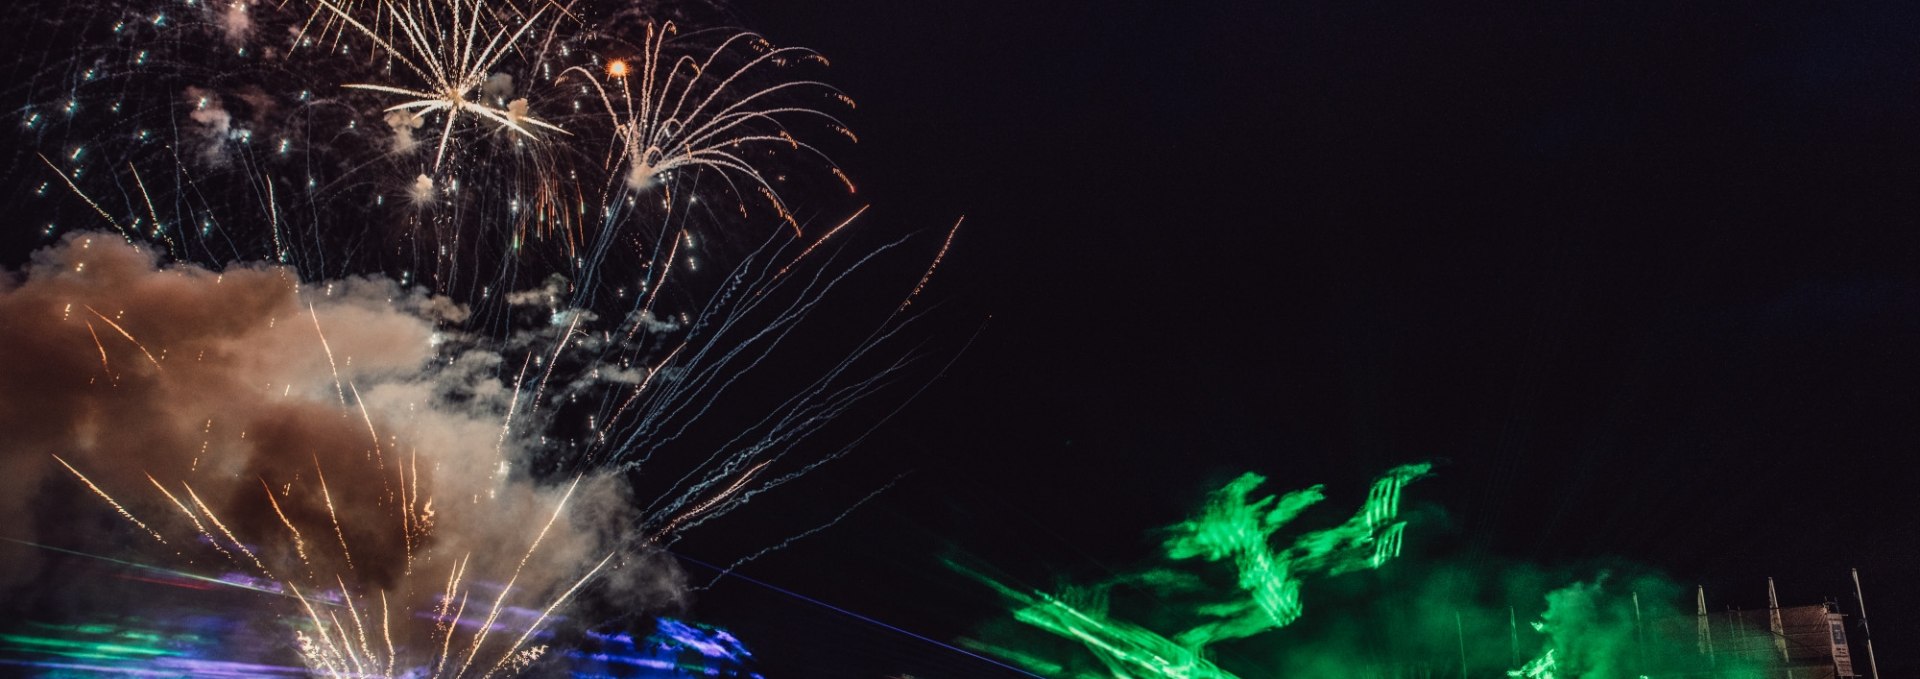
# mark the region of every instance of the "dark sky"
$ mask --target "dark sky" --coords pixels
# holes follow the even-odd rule
[[[1355,505],[1370,478],[1395,464],[1432,459],[1439,474],[1408,489],[1410,549],[1395,569],[1430,563],[1525,564],[1585,573],[1604,563],[1638,563],[1708,589],[1714,608],[1762,606],[1769,575],[1789,605],[1836,599],[1853,612],[1848,567],[1865,577],[1881,663],[1891,676],[1920,674],[1920,463],[1920,116],[1920,6],[1911,2],[1453,3],[1296,0],[1257,3],[797,1],[739,3],[739,22],[781,44],[814,47],[833,60],[827,77],[860,103],[847,117],[862,143],[831,149],[873,207],[862,224],[885,236],[922,229],[922,251],[962,214],[967,222],[926,295],[929,366],[980,333],[951,369],[853,455],[687,538],[681,552],[721,563],[822,523],[897,477],[899,482],[835,527],[743,567],[741,574],[846,609],[843,613],[735,578],[702,593],[693,617],[733,628],[778,677],[1013,677],[912,635],[949,642],[1007,614],[990,590],[942,568],[941,557],[967,558],[1027,587],[1090,581],[1143,563],[1156,550],[1150,531],[1185,517],[1208,490],[1247,470],[1269,476],[1275,491],[1326,482],[1337,506]],[[23,230],[0,235],[9,262],[41,237]],[[43,172],[37,157],[12,152],[10,176]]]
[[[809,482],[822,502],[850,502],[903,470],[912,474],[839,527],[744,568],[744,573],[941,640],[967,633],[997,610],[988,592],[938,566],[939,555],[976,557],[1038,587],[1055,577],[1092,578],[1150,555],[1149,529],[1181,518],[1208,489],[1240,471],[1260,471],[1282,489],[1324,482],[1357,494],[1371,475],[1405,460],[1437,459],[1441,475],[1410,490],[1410,500],[1444,510],[1444,525],[1414,525],[1425,549],[1560,567],[1623,558],[1708,586],[1716,607],[1764,605],[1764,577],[1777,576],[1788,604],[1840,599],[1852,611],[1848,566],[1866,578],[1882,665],[1895,674],[1920,664],[1920,529],[1913,491],[1920,434],[1920,10],[1909,3],[1541,3],[917,3],[838,0],[742,5],[743,22],[781,43],[815,46],[833,59],[832,79],[861,102],[852,119],[863,143],[838,154],[887,228],[942,230],[961,213],[969,220],[931,293],[963,330],[991,316],[973,349],[855,460]],[[706,614],[737,625],[771,663],[804,676],[993,676],[985,664],[734,581],[705,595]]]

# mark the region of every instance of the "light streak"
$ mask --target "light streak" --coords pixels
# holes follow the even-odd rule
[[[319,337],[335,382],[337,395],[341,406],[346,407],[344,396],[345,391],[342,386],[337,364],[329,343],[326,338],[320,324],[315,306],[310,301],[309,306],[310,313],[316,332]]]
[[[205,527],[200,521],[196,513],[169,491],[148,473],[147,477],[152,485],[157,489],[185,515],[192,523],[200,535],[229,561],[238,564],[234,558]]]
[[[163,536],[136,518],[122,505],[103,490],[91,480],[56,454],[52,456],[55,460],[81,481],[90,489],[109,504],[123,517],[149,534],[162,544],[167,544]]]
[[[794,266],[812,254],[815,250],[857,219],[866,212],[870,204],[862,206],[851,215],[830,229],[819,238],[809,245],[791,261],[780,269],[774,276],[776,280],[785,277]]]
[[[314,459],[316,475],[320,484],[324,501],[340,544],[345,562],[349,570],[353,570],[354,566],[351,551],[347,544],[343,529],[339,521],[332,498],[331,494],[325,479],[324,472],[316,455]]]
[[[110,318],[89,306],[82,306],[112,327],[130,342],[140,349],[157,371],[162,369],[158,361],[148,349],[136,339],[124,328]]]
[[[495,452],[497,456],[503,448],[510,431],[515,411],[519,402],[519,393],[524,380],[526,370],[530,363],[532,354],[530,351],[523,361],[523,366],[515,380],[514,387],[507,412],[503,420],[501,433],[497,440]]]
[[[130,160],[127,165],[129,171],[133,176],[153,222],[155,234],[164,235],[162,224],[150,194],[135,165]]]
[[[538,533],[491,607],[488,617],[475,638],[466,659],[454,675],[456,678],[464,674],[488,636],[507,596],[512,590],[527,562],[535,552],[561,514],[571,496],[578,486],[581,479],[577,476],[562,496],[549,520]]]
[[[483,677],[490,677],[508,662],[529,637],[542,626],[555,609],[571,598],[581,587],[599,573],[619,552],[611,552],[598,563],[584,576],[577,581],[543,610],[540,615],[514,643],[509,646],[505,655]]]
[[[376,459],[376,469],[385,469],[383,449],[379,436],[372,421],[364,400],[359,393],[356,385],[349,381],[347,385],[350,391],[355,394],[355,403],[367,427],[373,446],[373,453]]]
[[[187,21],[247,18],[234,12],[255,11],[251,34],[268,38],[236,38],[207,50],[220,50],[220,68],[247,69],[272,62],[272,74],[262,69],[259,102],[229,88],[192,89],[184,109],[178,89],[156,83],[186,82],[165,68],[201,68],[188,59],[201,53],[191,36],[167,33],[159,15],[144,30],[160,33],[118,38],[112,49],[134,44],[138,77],[152,82],[118,82],[127,98],[125,120],[142,128],[135,135],[100,118],[45,138],[138,138],[148,151],[122,150],[101,165],[113,176],[123,164],[140,198],[122,188],[107,190],[41,158],[99,216],[125,234],[139,229],[142,210],[153,220],[149,241],[167,240],[163,254],[250,265],[266,246],[289,281],[325,281],[392,263],[380,252],[434,252],[440,266],[431,271],[409,266],[401,283],[471,309],[516,292],[502,282],[548,273],[539,257],[521,258],[519,232],[490,280],[493,261],[471,266],[465,257],[490,257],[491,235],[459,228],[467,223],[493,224],[502,205],[536,205],[522,224],[567,225],[568,288],[579,308],[549,355],[528,409],[520,409],[531,350],[514,382],[494,453],[505,460],[514,430],[531,444],[554,420],[544,411],[587,391],[571,356],[613,347],[586,359],[587,370],[621,366],[593,416],[597,444],[573,461],[585,473],[606,472],[598,462],[625,466],[677,441],[687,426],[716,412],[715,403],[729,389],[743,390],[738,375],[777,361],[769,357],[847,276],[831,269],[840,255],[815,254],[867,210],[866,205],[810,243],[799,238],[781,158],[819,159],[850,194],[854,181],[826,158],[796,123],[822,124],[853,139],[842,123],[807,98],[852,106],[852,100],[822,82],[799,79],[777,69],[805,61],[826,61],[805,48],[775,47],[756,34],[696,31],[683,36],[671,24],[649,24],[644,48],[625,59],[618,39],[571,12],[573,3],[548,0],[536,7],[515,0],[313,0],[292,16],[269,18],[270,4],[227,2]],[[381,366],[348,338],[356,329],[318,318],[317,304],[333,302],[302,293],[279,320],[297,315],[297,303],[306,301],[342,409],[339,436],[318,441],[352,441],[346,393],[350,390],[371,442],[380,484],[372,484],[354,450],[312,452],[315,477],[266,470],[255,475],[286,533],[245,521],[227,524],[237,510],[225,503],[250,498],[250,491],[221,493],[233,463],[208,429],[193,463],[191,481],[146,476],[205,540],[240,570],[300,570],[284,561],[285,539],[305,567],[283,582],[307,615],[291,610],[302,650],[316,674],[392,674],[406,662],[413,581],[369,585],[391,570],[389,539],[399,529],[409,579],[418,560],[423,577],[448,561],[441,548],[463,541],[431,540],[435,492],[463,495],[444,475],[421,489],[418,448],[405,466],[396,458],[397,481],[385,472],[384,451],[408,444],[400,439],[413,428],[385,410],[380,424],[356,383],[368,383],[375,396],[385,375],[369,377],[365,365]],[[904,361],[868,378],[846,371],[898,328],[881,328],[792,397],[756,420],[658,499],[634,532],[672,538],[817,465],[791,463],[799,442],[876,390]],[[489,610],[463,619],[468,602],[484,607],[489,593],[469,583],[469,553],[450,570],[432,623],[443,627],[435,672],[498,674],[539,650],[525,648],[537,631],[603,571],[608,559],[592,568],[550,604],[529,629],[493,629],[515,596],[532,599],[531,557],[560,540],[551,534],[581,477],[575,477]],[[726,252],[694,252],[700,228],[671,222],[708,190],[729,192],[745,214],[748,193],[760,193],[796,237],[781,229],[726,285],[739,287],[740,295],[707,307],[675,308],[682,289],[697,300],[703,281],[676,268],[728,257]],[[446,116],[431,121],[439,135],[429,177],[434,207],[398,209],[362,187],[393,187],[377,174],[392,171],[404,184],[423,168],[397,159],[379,113]],[[673,234],[667,256],[657,267],[626,339],[646,325],[651,336],[640,346],[619,342],[618,326],[595,328],[593,298],[616,275],[622,248],[631,242],[640,253],[660,254],[657,235]],[[474,310],[476,320],[445,322],[456,347],[521,332],[489,311]],[[288,364],[303,374],[268,373],[280,401],[303,405],[307,390],[326,379],[311,361]],[[123,326],[89,306],[87,309],[132,342],[158,371],[158,355],[194,350],[173,335],[135,324],[161,351],[151,351]],[[77,469],[60,462],[124,517],[165,545],[163,534],[134,517]],[[666,205],[667,222],[638,223],[623,208],[641,203]],[[654,365],[612,413],[600,420],[630,377],[628,366]],[[515,77],[527,96],[510,102],[487,81],[500,75]],[[336,560],[324,538],[305,544],[304,535],[328,521],[342,551]],[[598,220],[603,236],[575,253],[575,233]],[[490,630],[520,637],[493,663]],[[109,379],[117,379],[95,325],[83,317]],[[474,405],[497,414],[499,374]],[[321,457],[334,466],[344,494],[332,495]],[[396,248],[364,238],[369,233],[404,233]],[[470,644],[461,663],[449,663],[456,633]],[[280,210],[275,179],[291,184],[287,210]],[[345,351],[339,357],[322,325],[334,325]],[[139,101],[143,89],[167,89],[164,101]],[[489,302],[460,297],[471,280]],[[181,380],[205,366],[172,365]],[[344,529],[353,526],[361,554],[354,554]],[[802,260],[825,257],[820,271],[807,271]],[[217,360],[221,351],[202,347],[199,361]],[[448,460],[429,453],[429,475]],[[538,573],[543,588],[566,574]],[[302,116],[259,115],[263,110],[300,111]],[[486,620],[470,640],[463,624]],[[758,327],[755,314],[772,314],[770,327]],[[114,212],[89,196],[113,197]],[[178,539],[184,526],[161,522]],[[382,619],[371,619],[376,590]],[[545,389],[556,389],[556,403],[545,403]],[[114,221],[116,211],[129,216],[129,226]],[[793,295],[762,295],[779,286]],[[469,521],[446,521],[445,526],[471,526]]]
[[[104,373],[111,379],[112,374],[108,359],[107,353],[99,339],[97,332],[91,322],[83,319],[96,346],[100,355]]]
[[[561,355],[573,337],[582,315],[577,313],[573,317],[566,330],[555,344],[553,355],[549,359],[533,398],[532,413],[537,413],[541,403],[545,388]]]
[[[920,641],[1027,676],[1045,679],[1045,675],[1037,674],[992,658],[882,621],[742,574],[721,568],[682,554],[675,554],[680,559],[718,572],[720,577],[733,578],[771,590],[787,596]]]
[[[900,306],[896,309],[896,313],[905,310],[921,292],[930,280],[948,252],[959,229],[964,222],[965,216],[958,219],[945,238],[940,249],[923,275],[911,291],[903,300]]]
[[[461,558],[450,570],[448,584],[445,592],[440,598],[440,607],[436,617],[436,624],[440,626],[443,637],[437,661],[431,676],[437,676],[442,672],[450,655],[451,641],[467,602],[467,593],[460,591],[459,584],[471,555],[470,553]],[[459,599],[458,608],[449,622],[445,616],[452,604],[457,593]]]
[[[126,230],[103,209],[99,204],[89,197],[61,170],[49,159],[43,154],[39,154],[40,159],[66,183],[73,192],[90,206],[100,217],[111,225],[124,236],[127,235]]]
[[[329,634],[327,625],[321,620],[308,598],[301,593],[296,585],[287,581],[286,586],[299,601],[306,612],[309,620],[324,643],[324,648],[311,650],[307,653],[310,661],[316,660],[327,669],[329,674],[345,674],[346,667],[345,655]]]
[[[182,482],[190,498],[193,502],[234,546],[252,562],[263,576],[270,578],[275,577],[252,551],[244,544],[240,542],[218,517],[199,497],[190,485]]]
[[[336,584],[349,613],[349,619],[352,623],[359,642],[359,647],[362,655],[366,656],[368,662],[378,662],[374,652],[368,642],[366,631],[366,626],[354,603],[354,597],[351,590],[346,586],[343,578],[336,574]]]
[[[771,462],[763,461],[745,472],[735,482],[712,497],[668,521],[669,522],[648,539],[652,542],[657,542],[664,536],[669,534],[682,522],[700,516],[722,501],[731,497]]]
[[[742,566],[765,555],[784,549],[799,541],[835,526],[874,498],[889,490],[898,483],[899,477],[874,490],[845,508],[837,515],[828,521],[736,560],[713,578],[708,584],[709,588],[720,579]]]
[[[633,327],[628,331],[627,338],[631,339],[645,321],[650,318],[658,295],[664,287],[677,259],[678,249],[685,238],[686,232],[682,230],[674,236],[673,243],[666,257],[659,265],[659,276],[650,287],[646,301],[642,307],[640,313],[636,315]]]
[[[268,486],[264,478],[260,478],[263,489],[276,515],[292,535],[297,556],[308,568],[310,578],[313,565],[307,553],[304,541],[299,531],[288,518],[282,509],[270,486]]]

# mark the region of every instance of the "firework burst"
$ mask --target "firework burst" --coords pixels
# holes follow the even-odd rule
[[[15,166],[9,176],[46,206],[45,242],[67,230],[105,226],[158,241],[176,258],[210,262],[267,259],[296,266],[307,279],[376,272],[471,302],[559,273],[577,281],[647,278],[664,248],[685,232],[700,244],[736,243],[743,219],[767,215],[797,230],[794,195],[813,178],[853,187],[810,136],[852,134],[829,110],[852,101],[809,74],[826,62],[808,49],[775,46],[755,33],[689,30],[626,3],[535,0],[294,0],[282,3],[144,1],[117,8],[33,0],[14,20],[32,25],[16,59],[25,73],[9,90],[27,146],[47,158],[37,167]]]
[[[6,92],[33,160],[10,169],[47,219],[40,256],[0,298],[10,318],[33,319],[0,331],[0,346],[48,359],[30,369],[0,369],[6,394],[71,390],[72,398],[0,413],[21,436],[0,451],[36,461],[149,540],[147,556],[225,572],[281,599],[306,667],[320,675],[488,677],[541,663],[555,619],[577,598],[641,591],[618,607],[640,611],[674,602],[686,590],[665,550],[686,534],[850,452],[877,422],[830,441],[831,425],[905,375],[915,360],[895,349],[912,320],[901,315],[927,277],[863,321],[814,320],[825,299],[852,286],[907,238],[866,248],[842,242],[865,207],[815,233],[801,227],[854,188],[814,136],[854,136],[831,110],[853,101],[809,72],[827,66],[821,55],[738,30],[693,30],[625,3],[541,0],[143,0],[115,6],[32,0],[15,19],[59,40],[23,46],[22,77]],[[839,351],[796,379],[792,357],[818,358],[818,329],[847,334]],[[124,430],[102,438],[91,413],[125,414]],[[835,523],[846,514],[735,561],[740,563]]]
[[[531,139],[538,139],[535,130],[565,134],[563,129],[529,115],[527,98],[513,99],[502,107],[489,104],[487,94],[497,101],[511,94],[506,85],[487,86],[507,76],[493,72],[514,44],[541,25],[549,9],[544,6],[516,23],[497,23],[481,0],[447,0],[443,2],[381,3],[381,7],[391,12],[396,30],[403,38],[404,49],[384,38],[331,0],[319,0],[321,6],[377,45],[388,58],[400,64],[421,81],[420,89],[369,83],[347,83],[342,87],[404,97],[410,100],[385,108],[383,118],[397,129],[417,128],[420,117],[443,112],[445,118],[432,167],[437,172],[443,163],[454,126],[462,115],[470,115]]]
[[[780,104],[779,95],[792,90],[818,90],[850,106],[852,101],[826,83],[810,80],[791,80],[753,90],[743,85],[755,72],[802,61],[825,62],[825,58],[806,48],[776,48],[755,33],[731,33],[701,59],[690,55],[673,56],[664,52],[669,37],[677,33],[677,26],[670,22],[659,27],[649,24],[635,61],[617,60],[609,63],[602,74],[584,67],[570,67],[562,76],[575,75],[591,83],[615,131],[617,161],[609,161],[631,191],[645,191],[660,185],[674,173],[702,169],[717,171],[736,197],[742,196],[741,180],[765,197],[788,224],[799,230],[774,186],[752,159],[771,146],[803,151],[831,164],[819,149],[792,136],[783,120],[803,116],[824,120],[830,128],[853,140],[852,134],[839,119],[818,108]],[[734,51],[749,51],[753,56],[729,70],[716,68],[717,63]],[[834,166],[831,172],[844,180],[846,175]],[[749,90],[739,96],[724,96],[741,89]]]

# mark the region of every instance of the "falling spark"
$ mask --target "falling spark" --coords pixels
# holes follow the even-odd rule
[[[135,165],[129,160],[128,168],[134,179],[144,201],[149,211],[150,216],[153,221],[154,229],[156,234],[164,234],[161,228],[161,221],[149,192]]]
[[[490,677],[506,663],[535,631],[540,629],[552,612],[575,594],[580,587],[590,580],[616,556],[618,552],[611,552],[592,569],[543,610],[541,614],[509,648],[501,660],[482,677]]]
[[[90,306],[82,306],[112,327],[130,342],[139,348],[157,370],[162,369],[158,361],[149,350],[120,325]]]
[[[444,669],[451,652],[451,639],[463,615],[468,599],[468,593],[459,591],[458,585],[470,558],[469,553],[451,570],[448,589],[442,600],[441,618],[443,619],[448,606],[452,604],[455,593],[459,594],[459,601],[451,621],[447,622],[438,661],[432,676],[438,676]]]
[[[200,535],[206,539],[213,547],[230,561],[237,563],[232,554],[225,549],[211,534],[200,521],[197,515],[187,505],[183,503],[148,473],[148,480],[191,521]]]
[[[83,319],[98,350],[101,358],[103,368],[103,372],[111,378],[112,372],[108,360],[108,356],[103,344],[100,341],[96,331],[91,322]]]
[[[123,506],[78,470],[57,455],[51,455],[55,460],[78,478],[96,494],[107,502],[122,516],[151,535],[162,544],[166,544],[166,540],[156,531],[137,519]]]
[[[355,396],[355,401],[366,425],[372,441],[374,455],[376,459],[376,469],[385,469],[383,451],[379,436],[372,421],[364,400],[353,383],[349,382],[346,384]]]
[[[859,218],[871,205],[863,205],[851,215],[817,239],[785,266],[775,274],[774,279],[777,280],[787,275],[794,265],[805,259],[821,245]]]
[[[648,539],[657,544],[661,538],[669,534],[682,522],[700,516],[719,503],[732,496],[748,483],[756,474],[768,465],[770,461],[760,463],[747,471],[732,484],[714,496],[685,512],[675,517]]]
[[[269,570],[247,546],[239,541],[217,516],[198,496],[191,486],[183,482],[182,484],[194,504],[233,545],[253,563],[263,576],[270,578],[275,577]]]
[[[345,392],[340,380],[338,369],[333,353],[321,327],[315,307],[310,301],[309,308],[316,332],[319,337],[335,381],[337,394],[340,404],[344,408],[346,404],[344,397]]]
[[[660,272],[658,280],[653,281],[648,296],[639,314],[636,314],[634,323],[627,333],[627,339],[632,339],[634,335],[651,315],[654,304],[660,291],[665,285],[666,280],[673,268],[672,263],[676,260],[679,247],[686,234],[683,229],[674,239],[663,265],[659,268]]]
[[[959,229],[964,222],[965,216],[958,219],[947,235],[941,247],[922,277],[896,310],[896,314],[906,309],[920,293],[931,279],[948,252]]]
[[[519,392],[532,355],[530,351],[523,361],[523,365],[515,381],[515,386],[509,402],[508,411],[503,420],[503,424],[501,433],[496,444],[496,456],[504,447],[505,442],[509,434],[517,405],[519,401]]]
[[[353,623],[360,647],[361,652],[369,662],[377,661],[368,642],[365,625],[354,603],[354,598],[341,577],[336,573],[336,581],[349,613],[349,620]]]
[[[283,512],[271,488],[263,478],[259,478],[268,499],[277,516],[288,529],[292,535],[297,556],[311,571],[312,563],[306,551],[303,539],[299,531]]]
[[[537,413],[542,400],[543,393],[561,354],[573,337],[579,321],[585,314],[575,313],[567,329],[556,343],[553,355],[549,360],[540,382],[537,386],[533,399],[532,413]]]
[[[397,658],[392,638],[387,592],[383,590],[381,594],[382,616],[382,631],[387,651],[387,666],[382,675],[392,676]]]
[[[104,210],[99,204],[89,197],[62,171],[43,154],[38,154],[42,161],[52,170],[69,186],[72,191],[84,201],[103,219],[124,235],[127,235],[125,229]]]
[[[329,489],[325,479],[324,474],[316,455],[314,459],[316,472],[322,491],[323,497],[342,549],[344,558],[349,570],[354,570],[352,555],[344,536],[344,531],[338,519]]]
[[[581,479],[577,476],[561,498],[549,520],[538,533],[493,604],[486,620],[477,634],[461,667],[455,673],[455,678],[463,675],[471,664],[489,634],[506,598],[518,580],[525,565],[535,552],[561,514]]]
[[[290,582],[285,582],[288,588],[300,602],[307,615],[309,620],[319,634],[324,646],[325,653],[315,652],[308,653],[310,660],[316,659],[334,675],[345,674],[347,662],[341,648],[333,640],[332,635],[328,633],[328,627],[321,619],[306,596],[300,592],[297,586]]]

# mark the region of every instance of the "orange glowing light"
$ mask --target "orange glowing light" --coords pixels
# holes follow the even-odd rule
[[[623,78],[629,75],[629,66],[624,60],[616,60],[609,63],[607,70],[609,75],[616,78]]]

